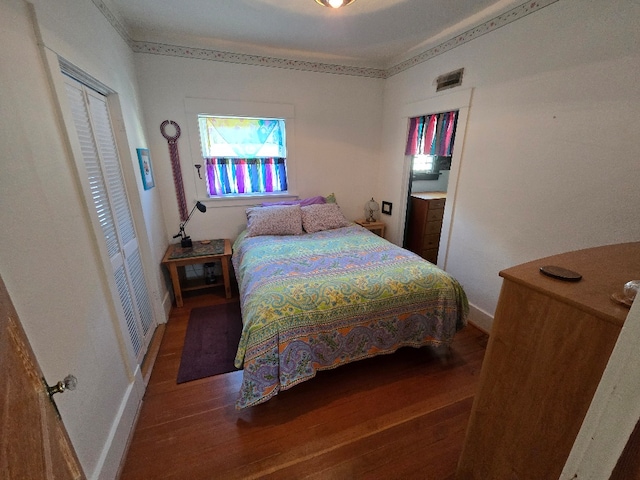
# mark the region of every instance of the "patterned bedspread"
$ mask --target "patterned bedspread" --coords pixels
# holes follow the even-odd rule
[[[296,236],[267,236],[247,237],[243,231],[234,244],[232,260],[240,288],[243,330],[235,361],[236,367],[243,368],[243,381],[236,408],[249,407],[266,401],[277,393],[315,376],[316,372],[368,357],[393,352],[403,346],[443,345],[451,342],[455,333],[465,325],[468,308],[467,298],[460,284],[448,274],[413,253],[398,247],[357,225]]]

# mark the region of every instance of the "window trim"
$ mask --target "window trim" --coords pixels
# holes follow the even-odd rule
[[[265,201],[278,201],[297,197],[296,191],[295,130],[295,110],[292,104],[235,101],[220,99],[187,97],[184,101],[187,120],[187,130],[190,158],[182,161],[182,170],[186,190],[195,192],[194,202],[198,200],[204,203],[215,207],[230,206],[248,206]],[[288,192],[281,192],[229,195],[217,198],[208,196],[206,181],[201,167],[202,180],[198,176],[196,165],[203,165],[198,120],[198,115],[227,116],[233,116],[259,118],[275,118],[284,119],[286,124],[287,160],[287,174]],[[192,188],[187,188],[188,178],[193,178]]]

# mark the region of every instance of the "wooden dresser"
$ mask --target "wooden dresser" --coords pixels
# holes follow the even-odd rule
[[[629,310],[609,297],[614,293],[621,293],[626,281],[640,278],[640,242],[599,247],[562,254],[527,263],[499,272],[504,280],[480,377],[480,387],[475,397],[462,454],[459,462],[456,479],[493,479],[525,480],[557,479],[561,473]],[[578,272],[584,277],[578,282],[566,282],[540,274],[540,266],[556,265]]]
[[[412,194],[407,239],[407,249],[421,256],[433,264],[437,263],[438,252],[442,227],[442,223],[446,198],[446,192],[425,192]]]

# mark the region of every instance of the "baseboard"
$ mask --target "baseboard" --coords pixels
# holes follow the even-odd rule
[[[162,303],[164,314],[164,319],[157,328],[143,364],[144,369],[138,366],[134,375],[134,380],[129,386],[125,394],[99,461],[94,473],[89,478],[101,480],[113,480],[118,478],[126,456],[131,438],[133,434],[147,384],[156,359],[160,344],[173,302],[170,292],[166,291]]]
[[[169,291],[167,290],[163,298],[162,302],[162,306],[165,314],[164,318],[164,322],[160,322],[165,324],[168,320],[170,313],[172,307],[173,301],[172,297]]]
[[[486,312],[480,309],[474,305],[470,304],[468,321],[476,327],[485,333],[490,334],[493,321],[493,317]]]
[[[138,368],[134,378],[134,382],[130,384],[122,401],[118,413],[110,431],[101,456],[94,472],[89,478],[100,480],[113,480],[118,478],[122,466],[124,462],[130,440],[134,430],[145,389],[140,369]]]
[[[158,325],[149,346],[142,363],[141,372],[143,377],[145,388],[148,383],[157,357],[166,327],[166,323]]]

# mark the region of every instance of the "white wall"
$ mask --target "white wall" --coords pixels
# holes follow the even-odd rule
[[[194,121],[185,111],[185,98],[194,98],[290,105],[294,108],[294,124],[287,123],[289,151],[288,155],[293,193],[303,197],[335,193],[342,210],[349,219],[362,218],[365,202],[375,194],[379,159],[383,80],[379,79],[317,73],[275,68],[251,66],[148,54],[135,54],[141,99],[154,169],[159,187],[162,192],[162,204],[169,237],[178,232],[179,217],[167,142],[161,135],[159,126],[165,119],[177,122],[182,132],[178,144],[187,203],[191,209],[197,199],[195,182],[200,182],[193,164],[203,164],[197,142],[190,142],[189,134],[197,138],[198,132],[188,126]],[[214,238],[235,238],[246,225],[245,207],[257,201],[243,201],[231,206],[226,202],[210,201],[203,202],[209,207],[205,215],[195,212],[187,227],[187,233],[195,239]]]
[[[640,5],[635,1],[588,2],[563,0],[393,77],[383,80],[132,53],[94,4],[87,0],[36,0],[35,9],[45,46],[119,92],[130,150],[125,155],[128,188],[135,193],[133,205],[153,279],[155,303],[167,293],[158,263],[179,222],[166,141],[160,136],[159,125],[165,118],[186,124],[185,96],[294,105],[295,138],[292,153],[294,190],[300,197],[334,192],[348,218],[361,217],[364,201],[371,196],[394,203],[393,216],[385,218],[391,240],[400,239],[400,213],[407,106],[436,97],[431,81],[442,73],[465,67],[464,88],[473,90],[465,138],[457,138],[456,151],[463,145],[447,269],[462,281],[474,307],[492,316],[501,284],[497,271],[528,260],[573,249],[640,239],[637,209],[640,198],[640,146],[635,136],[640,127],[639,32]],[[22,0],[5,0],[0,3],[0,111],[0,142],[2,146],[0,270],[46,377],[51,383],[73,372],[79,379],[78,390],[58,399],[62,416],[88,477],[113,475],[130,425],[128,402],[141,392],[132,391],[132,373],[121,348],[122,340],[113,314],[95,238],[69,154],[26,3]],[[195,238],[236,236],[244,224],[244,205],[224,208],[208,200],[209,212],[195,215],[187,230]],[[157,187],[143,191],[134,148],[150,147]],[[195,201],[194,151],[186,140],[179,143],[188,202]]]
[[[446,269],[461,281],[474,308],[493,317],[501,283],[498,272],[507,267],[552,254],[598,245],[640,240],[638,205],[640,201],[640,144],[637,140],[640,106],[640,57],[638,19],[640,15],[640,3],[627,0],[592,2],[563,0],[394,76],[386,81],[384,97],[383,153],[379,178],[379,196],[399,203],[402,170],[396,162],[402,162],[407,123],[401,114],[407,105],[450,94],[451,90],[436,96],[432,82],[437,76],[464,66],[463,89],[473,89],[465,138],[456,138],[456,151],[463,147]],[[396,208],[389,229],[391,239],[402,239]]]
[[[416,180],[412,182],[412,193],[426,192],[443,191],[447,191],[448,184],[449,180],[450,170],[441,170],[439,178],[436,180]]]
[[[78,390],[55,397],[63,419],[87,477],[115,477],[143,390],[134,388],[134,373],[138,365],[131,364],[112,304],[95,237],[61,123],[57,103],[36,38],[36,32],[28,4],[22,0],[3,0],[0,4],[0,112],[0,144],[2,148],[0,184],[1,210],[0,271],[46,379],[51,385],[72,372],[78,379]],[[146,146],[137,97],[132,52],[92,2],[81,0],[38,0],[35,4],[37,23],[47,52],[55,52],[120,93],[126,133],[132,144],[123,153],[129,186],[133,185],[132,205],[142,243],[151,240],[153,247],[142,246],[146,265],[159,263],[158,252],[164,252],[166,242],[158,190],[142,191],[139,171],[133,179],[133,165],[137,169],[135,146]],[[156,266],[151,275],[152,297],[157,310],[160,297],[160,272]]]

